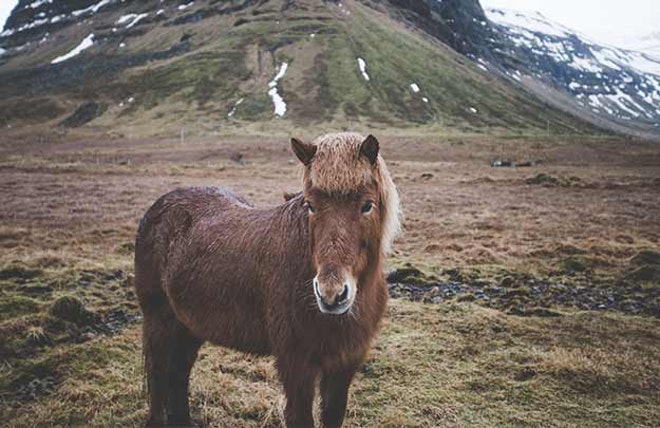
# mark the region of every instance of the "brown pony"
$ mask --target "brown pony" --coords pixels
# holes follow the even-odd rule
[[[161,197],[146,213],[138,229],[135,256],[135,285],[144,317],[143,344],[150,410],[148,425],[190,425],[188,394],[190,372],[202,342],[206,341],[257,355],[274,355],[286,398],[284,415],[287,426],[314,426],[313,409],[316,380],[320,377],[321,421],[325,427],[341,427],[345,416],[348,388],[377,331],[389,296],[382,272],[383,259],[399,229],[399,196],[379,152],[379,142],[372,136],[345,133],[322,136],[311,145],[292,138],[292,149],[304,165],[303,192],[287,199],[286,203],[271,209],[255,209],[241,197],[220,188],[193,188],[176,190]]]

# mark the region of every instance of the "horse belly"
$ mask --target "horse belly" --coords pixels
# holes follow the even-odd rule
[[[263,355],[267,355],[271,353],[266,329],[263,320],[244,312],[236,311],[230,314],[230,318],[223,318],[224,325],[211,331],[207,340],[212,343],[252,354]]]
[[[249,287],[236,283],[227,282],[216,284],[212,287],[187,287],[187,291],[173,299],[170,293],[170,302],[178,318],[195,336],[215,344],[224,346],[245,352],[262,355],[271,353],[260,296]]]

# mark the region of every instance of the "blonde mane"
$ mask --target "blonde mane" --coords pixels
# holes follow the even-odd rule
[[[351,191],[363,185],[371,184],[374,179],[380,184],[384,213],[381,250],[383,254],[388,254],[391,250],[392,243],[400,231],[401,217],[400,198],[396,187],[389,173],[384,160],[379,153],[375,166],[371,167],[368,160],[359,155],[360,146],[366,137],[356,133],[334,133],[319,137],[313,143],[317,148],[312,164],[304,170],[304,182],[308,182],[315,187],[327,192],[340,193]]]

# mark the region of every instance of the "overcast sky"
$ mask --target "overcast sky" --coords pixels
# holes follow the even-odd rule
[[[515,10],[534,11],[539,11],[548,18],[569,28],[577,30],[597,42],[612,44],[616,45],[626,38],[637,37],[660,31],[660,0],[514,0],[480,0],[483,7],[504,7]]]
[[[491,0],[480,0],[483,7],[505,7],[513,9],[529,11],[539,11],[552,20],[583,33],[598,42],[602,42],[616,45],[623,39],[649,34],[655,32],[660,32],[660,0]],[[4,27],[4,23],[18,0],[0,0],[0,27]]]

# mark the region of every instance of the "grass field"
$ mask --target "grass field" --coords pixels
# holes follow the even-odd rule
[[[660,418],[660,312],[660,216],[660,147],[611,138],[548,138],[536,136],[432,135],[391,135],[378,136],[395,181],[401,191],[405,214],[404,233],[395,243],[390,268],[413,266],[427,282],[458,281],[508,296],[490,302],[471,295],[413,301],[392,298],[382,332],[352,388],[347,426],[656,426]],[[0,313],[0,413],[5,426],[49,426],[60,425],[135,426],[145,422],[146,404],[142,380],[139,313],[132,287],[132,244],[139,217],[160,194],[177,187],[196,185],[227,186],[261,207],[281,203],[283,192],[299,190],[300,171],[284,135],[264,137],[189,137],[183,145],[178,139],[115,140],[90,136],[52,141],[4,133],[0,140]],[[194,418],[208,426],[280,426],[283,400],[271,359],[249,357],[217,347],[204,346],[194,370],[191,391]],[[612,299],[617,303],[594,311],[588,302],[534,295],[533,281]],[[542,161],[530,168],[490,168],[490,160]]]

